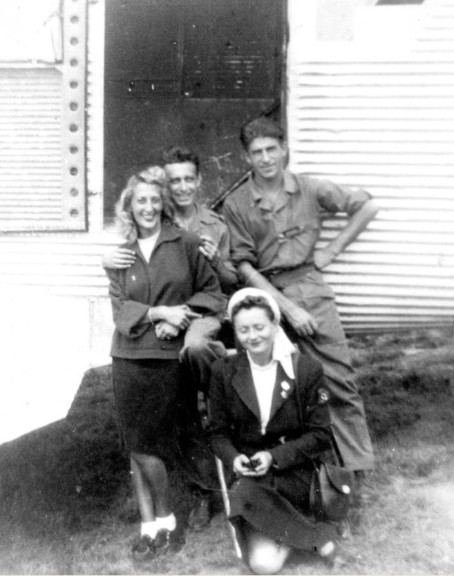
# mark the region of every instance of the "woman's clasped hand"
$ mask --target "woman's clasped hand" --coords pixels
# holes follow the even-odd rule
[[[233,462],[233,470],[238,475],[250,476],[253,477],[262,476],[266,474],[272,464],[273,459],[270,453],[266,451],[261,451],[256,453],[250,458],[243,454],[238,455]]]

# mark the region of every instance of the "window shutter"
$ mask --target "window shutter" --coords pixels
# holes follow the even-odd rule
[[[63,38],[63,63],[59,65],[10,64],[0,68],[0,187],[0,231],[33,231],[84,230],[86,226],[85,135],[86,0],[64,0],[62,4]]]

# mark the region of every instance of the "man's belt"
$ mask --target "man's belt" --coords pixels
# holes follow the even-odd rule
[[[284,274],[291,273],[303,273],[303,274],[316,269],[314,263],[305,263],[299,265],[295,267],[288,267],[276,269],[269,271],[261,273],[269,280],[270,280]]]
[[[312,272],[316,269],[313,263],[304,264],[290,268],[283,268],[269,272],[263,274],[272,285],[276,288],[281,289],[299,280],[307,273]]]

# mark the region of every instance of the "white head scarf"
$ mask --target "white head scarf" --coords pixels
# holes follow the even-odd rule
[[[284,370],[289,378],[294,379],[294,370],[292,360],[292,354],[296,352],[296,347],[289,339],[283,330],[281,326],[279,326],[275,337],[273,349],[273,359],[280,362]],[[281,313],[278,305],[272,296],[263,290],[253,287],[249,287],[240,290],[233,294],[228,304],[227,311],[229,319],[232,319],[232,311],[235,306],[250,296],[255,297],[261,297],[267,301],[278,323],[281,321]]]

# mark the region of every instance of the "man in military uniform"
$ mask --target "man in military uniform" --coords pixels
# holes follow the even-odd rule
[[[186,148],[175,146],[163,152],[162,161],[167,177],[168,189],[175,211],[174,220],[178,226],[199,236],[201,240],[200,250],[210,262],[219,279],[224,294],[231,294],[238,285],[237,273],[230,259],[230,244],[229,233],[222,216],[200,204],[196,199],[202,180],[199,157]],[[212,361],[226,354],[223,344],[216,339],[220,329],[220,319],[213,317],[205,317],[193,321],[186,332],[182,360],[190,367],[193,378],[204,392],[208,390]]]
[[[231,236],[232,259],[237,268],[241,279],[245,284],[268,291],[278,303],[284,319],[284,327],[292,340],[322,363],[330,396],[330,407],[333,431],[336,447],[345,467],[355,471],[363,471],[373,468],[373,453],[362,400],[356,386],[347,343],[338,315],[332,289],[324,282],[322,272],[360,233],[377,213],[377,209],[370,195],[364,190],[354,191],[327,181],[317,180],[286,170],[287,148],[283,129],[273,121],[266,118],[260,118],[243,125],[241,139],[252,174],[244,184],[227,198],[224,204],[224,214]],[[347,213],[348,223],[325,247],[316,250],[324,214]]]

